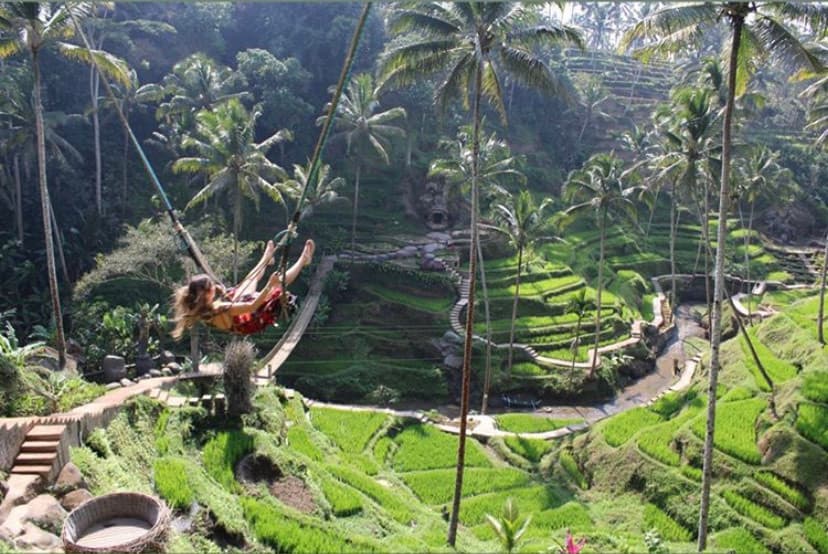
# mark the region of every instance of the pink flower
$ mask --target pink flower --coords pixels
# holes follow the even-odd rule
[[[577,541],[575,541],[569,529],[567,529],[565,547],[561,550],[561,554],[579,554],[586,544],[587,540],[585,537]]]

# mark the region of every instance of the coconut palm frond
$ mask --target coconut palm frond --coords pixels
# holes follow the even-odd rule
[[[818,56],[805,47],[796,35],[778,21],[772,18],[758,15],[752,26],[755,30],[755,35],[758,41],[783,67],[792,68],[801,68],[814,73],[824,72],[826,68]]]
[[[86,48],[67,43],[62,42],[57,44],[60,52],[69,59],[80,61],[89,64],[93,63],[107,76],[115,80],[123,86],[128,88],[132,86],[129,67],[125,61],[115,55],[99,50],[87,50]]]

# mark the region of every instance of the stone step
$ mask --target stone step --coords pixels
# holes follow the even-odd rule
[[[19,466],[15,465],[10,471],[11,474],[15,474],[38,475],[45,479],[52,472],[52,465],[42,465],[38,466],[30,465]]]
[[[20,453],[15,460],[15,465],[24,466],[33,466],[52,464],[56,461],[58,454],[55,450],[52,452],[36,452]]]
[[[26,436],[26,440],[38,440],[42,441],[51,440],[60,440],[66,428],[65,425],[37,425],[28,432]]]
[[[24,442],[21,446],[20,451],[21,453],[44,452],[56,452],[60,444],[60,441],[50,441],[30,440]]]

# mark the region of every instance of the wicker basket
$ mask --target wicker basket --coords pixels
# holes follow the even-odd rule
[[[62,538],[66,552],[90,553],[119,552],[138,553],[148,551],[163,551],[170,518],[170,511],[163,502],[151,496],[132,492],[119,492],[98,497],[85,502],[70,513],[65,521],[62,533]]]

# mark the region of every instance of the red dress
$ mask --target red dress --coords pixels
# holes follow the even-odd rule
[[[233,316],[233,324],[230,332],[244,335],[253,334],[261,331],[270,325],[275,325],[281,313],[281,297],[283,293],[281,288],[275,287],[269,294],[265,302],[254,311],[249,313]],[[225,300],[229,302],[252,302],[258,297],[254,294],[245,294],[238,298],[234,298],[235,288],[230,288],[225,295]],[[287,291],[287,306],[290,314],[295,309],[296,296]]]

